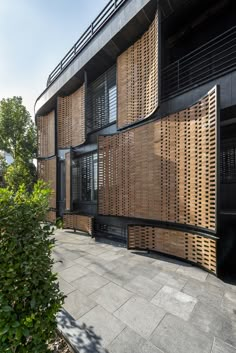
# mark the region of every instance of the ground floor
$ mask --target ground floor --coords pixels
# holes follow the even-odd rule
[[[235,316],[236,300],[236,286],[232,283],[226,283],[207,272],[184,262],[172,259],[158,254],[126,249],[125,245],[104,238],[93,239],[84,233],[67,230],[56,230],[56,246],[54,250],[55,268],[57,272],[61,290],[65,293],[66,297],[63,311],[58,316],[58,326],[64,332],[80,353],[208,353],[236,353],[236,320]]]

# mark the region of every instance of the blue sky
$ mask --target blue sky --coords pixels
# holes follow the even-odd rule
[[[33,117],[33,107],[36,99],[45,88],[48,75],[50,73],[106,4],[109,0],[0,0],[0,99],[10,97],[17,95],[23,97],[23,102]]]

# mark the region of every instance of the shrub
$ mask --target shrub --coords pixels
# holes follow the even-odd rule
[[[50,226],[43,223],[48,207],[48,199],[50,192],[41,181],[34,185],[33,193],[29,194],[22,185],[16,193],[7,189],[0,189],[0,353],[47,353],[47,341],[54,336],[56,325],[56,314],[63,303],[63,296],[60,292],[56,280],[56,276],[52,271],[53,260],[51,258],[51,252],[54,245],[53,230]]]

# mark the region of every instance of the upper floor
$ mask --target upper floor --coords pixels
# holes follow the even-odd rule
[[[232,84],[234,80],[230,74],[235,71],[236,55],[236,25],[235,21],[236,5],[232,0],[208,0],[200,3],[195,0],[172,0],[167,2],[163,0],[111,0],[62,60],[49,75],[46,89],[37,100],[35,106],[36,115],[43,115],[56,108],[58,96],[65,97],[76,91],[81,85],[85,83],[85,90],[103,74],[114,66],[118,67],[120,56],[135,45],[137,45],[153,23],[155,16],[158,17],[156,27],[157,32],[154,40],[156,47],[156,65],[158,90],[157,94],[159,108],[163,105],[165,113],[171,113],[170,107],[163,103],[190,91],[192,98],[187,100],[187,104],[191,104],[199,97],[199,88],[212,81],[211,86],[223,77],[229,74],[227,84]],[[133,68],[139,68],[140,62],[133,61]],[[146,48],[150,47],[150,42],[141,44]],[[150,60],[154,60],[149,51],[149,62],[144,64],[150,64]],[[192,94],[196,88],[198,92],[198,97]],[[129,61],[131,62],[133,56],[130,52]],[[181,109],[181,106],[177,106],[172,109]],[[143,55],[145,55],[145,49],[143,47]],[[145,92],[148,88],[148,81],[146,87]],[[207,91],[204,87],[203,94]],[[163,114],[161,109],[159,114]]]

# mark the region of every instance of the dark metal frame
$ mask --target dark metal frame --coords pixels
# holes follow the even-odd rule
[[[234,26],[223,33],[215,37],[201,46],[190,52],[176,61],[167,66],[162,69],[162,101],[165,101],[180,94],[190,90],[192,88],[203,84],[214,79],[215,79],[235,70],[236,66],[236,26]],[[217,59],[214,63],[219,65],[211,73],[208,67],[210,64],[208,61],[211,54],[212,58],[216,54],[220,54],[224,52],[224,56]],[[186,72],[188,69],[190,74],[194,75],[191,83],[187,82],[185,83]],[[207,73],[203,72],[203,65],[207,68]],[[164,77],[167,73],[168,78]],[[191,65],[196,67],[192,69]],[[229,58],[232,54],[234,57]],[[225,49],[224,46],[228,44]],[[168,88],[165,93],[166,87]],[[182,84],[180,83],[182,79]],[[223,49],[221,50],[222,45]]]
[[[92,39],[104,26],[109,20],[119,9],[127,0],[110,0],[108,3],[99,14],[87,29],[81,36],[56,67],[50,74],[47,81],[47,87],[55,81],[55,80],[84,48]]]

